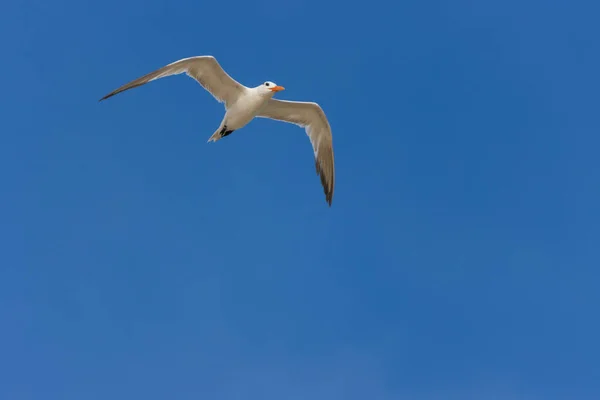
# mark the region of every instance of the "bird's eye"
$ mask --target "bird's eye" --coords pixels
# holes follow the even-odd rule
[[[266,81],[265,86],[267,86],[268,88],[269,84],[268,81],[267,83]]]

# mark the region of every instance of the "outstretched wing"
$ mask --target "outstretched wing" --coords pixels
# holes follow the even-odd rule
[[[316,169],[317,173],[320,177],[327,203],[331,206],[334,191],[335,171],[331,129],[328,121],[322,109],[317,103],[311,102],[298,102],[270,99],[266,105],[257,116],[292,123],[304,127],[313,147]]]
[[[198,81],[217,101],[224,102],[226,107],[234,103],[241,93],[247,88],[232,78],[225,72],[217,61],[213,56],[197,56],[195,57],[185,58],[167,65],[159,69],[145,75],[122,86],[100,99],[100,101],[104,100],[121,92],[137,87],[141,86],[151,81],[168,76],[184,73]]]

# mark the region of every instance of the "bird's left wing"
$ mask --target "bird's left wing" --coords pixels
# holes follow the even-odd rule
[[[328,204],[331,206],[334,191],[335,171],[331,128],[324,112],[318,104],[313,102],[299,102],[270,99],[257,116],[292,123],[304,127],[313,147],[315,161],[316,171],[320,178]]]
[[[105,96],[99,100],[103,100],[122,92],[140,86],[157,79],[172,75],[185,73],[197,81],[220,102],[224,102],[226,107],[236,101],[239,96],[246,88],[227,74],[213,56],[197,56],[182,59],[167,65],[128,83],[122,86]]]

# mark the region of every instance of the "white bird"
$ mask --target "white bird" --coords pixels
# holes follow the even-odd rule
[[[182,59],[172,63],[128,83],[115,90],[102,98],[101,101],[126,90],[140,86],[157,79],[172,75],[184,73],[198,81],[216,100],[224,104],[226,110],[223,120],[208,142],[214,142],[245,126],[256,117],[267,118],[291,123],[304,127],[313,147],[316,169],[317,173],[320,177],[327,203],[331,206],[334,190],[335,170],[331,128],[322,108],[316,102],[301,102],[277,100],[272,98],[277,92],[285,89],[269,80],[258,86],[251,88],[242,85],[227,74],[213,56],[196,56]]]

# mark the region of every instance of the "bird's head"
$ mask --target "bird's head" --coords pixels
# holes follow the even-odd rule
[[[284,87],[278,85],[273,82],[269,81],[267,81],[258,87],[258,88],[261,93],[268,95],[273,95],[278,92],[284,90]]]

